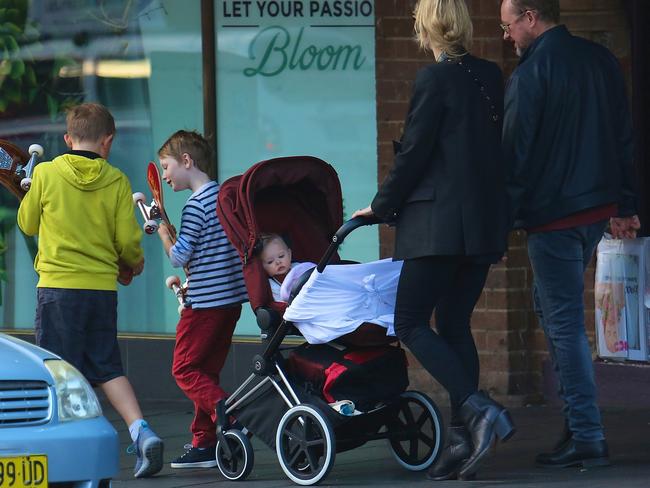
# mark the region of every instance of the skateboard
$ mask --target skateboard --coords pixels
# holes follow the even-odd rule
[[[31,178],[36,162],[37,157],[41,157],[44,153],[42,146],[33,143],[29,148],[27,153],[23,150],[14,144],[4,140],[0,140],[0,183],[15,196],[20,200],[22,199],[31,186]]]
[[[4,140],[0,140],[0,184],[4,187],[20,200],[24,197],[31,187],[33,171],[37,164],[37,158],[41,158],[44,152],[42,145],[37,144],[31,144],[26,152],[14,144]],[[124,285],[128,285],[131,281],[133,277],[133,271],[126,266],[120,263],[119,268],[118,281]]]
[[[172,276],[168,276],[165,283],[167,287],[173,292],[177,299],[179,303],[178,312],[180,316],[183,309],[190,305],[186,298],[187,282],[181,284],[181,280],[179,276],[174,275]]]
[[[169,218],[164,207],[164,199],[162,187],[162,180],[158,166],[153,162],[149,162],[147,169],[147,181],[152,197],[152,201],[150,205],[146,205],[146,198],[143,193],[137,192],[133,194],[133,199],[135,204],[141,212],[144,220],[143,228],[146,234],[154,234],[158,229],[159,225],[159,221],[165,223],[170,231],[170,235],[173,245],[176,241],[176,230]],[[166,279],[166,286],[173,291],[179,303],[179,314],[183,308],[189,307],[190,303],[186,295],[187,285],[187,280],[182,285],[180,277],[176,276],[171,276]],[[186,276],[189,275],[187,268],[184,268]]]
[[[157,221],[161,221],[169,227],[171,234],[172,241],[176,242],[176,231],[169,218],[164,208],[164,205],[161,176],[157,166],[154,162],[149,162],[147,169],[147,181],[152,197],[152,203],[147,206],[144,193],[138,192],[133,194],[133,198],[134,202],[142,214],[145,221],[143,228],[147,234],[154,234],[158,229],[159,225]]]

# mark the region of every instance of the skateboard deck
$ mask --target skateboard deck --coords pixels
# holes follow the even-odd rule
[[[0,184],[20,200],[24,197],[26,191],[21,187],[20,182],[22,178],[20,173],[21,169],[27,165],[30,157],[26,152],[14,144],[4,140],[0,140]]]
[[[154,204],[151,208],[151,218],[158,218],[168,226],[170,230],[173,242],[176,242],[176,231],[169,218],[164,207],[164,198],[162,188],[162,181],[158,166],[153,162],[149,162],[147,169],[147,182],[151,192]]]

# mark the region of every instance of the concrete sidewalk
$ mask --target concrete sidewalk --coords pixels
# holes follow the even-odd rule
[[[604,409],[604,420],[613,466],[585,471],[573,468],[553,470],[536,468],[533,463],[534,455],[554,444],[563,423],[557,407],[524,407],[512,411],[519,432],[508,443],[498,445],[496,452],[479,472],[478,480],[471,482],[434,482],[426,480],[424,474],[406,471],[395,462],[385,441],[374,441],[353,450],[337,454],[332,471],[318,486],[359,487],[394,486],[434,486],[438,487],[491,486],[531,487],[650,488],[650,411],[627,409]],[[196,486],[274,488],[296,486],[282,472],[275,454],[257,439],[253,440],[255,458],[253,471],[245,481],[231,482],[224,479],[217,469],[172,470],[168,463],[183,452],[183,445],[190,441],[189,426],[192,419],[192,405],[188,402],[143,404],[147,420],[165,442],[165,467],[156,477],[135,480],[132,475],[135,458],[126,454],[126,448],[130,442],[127,429],[113,410],[105,406],[105,414],[119,432],[122,450],[120,474],[113,481],[113,488],[164,488]]]

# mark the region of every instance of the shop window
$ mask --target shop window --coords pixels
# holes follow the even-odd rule
[[[217,131],[219,171],[221,179],[240,173],[255,162],[281,156],[308,155],[318,157],[333,165],[341,180],[345,218],[349,218],[352,212],[369,204],[377,189],[377,152],[375,72],[375,21],[374,2],[357,0],[348,2],[319,0],[315,2],[292,0],[251,2],[225,0],[215,2],[216,41]],[[345,258],[362,261],[378,259],[378,236],[376,227],[359,229],[346,240],[342,252]],[[243,315],[237,330],[256,332],[251,315]]]
[[[2,42],[8,47],[0,66],[0,80],[4,83],[0,92],[0,136],[26,149],[32,142],[44,145],[46,161],[67,150],[62,138],[65,129],[65,107],[81,101],[101,102],[110,109],[116,119],[117,133],[109,160],[129,177],[134,191],[147,191],[145,175],[147,163],[156,159],[156,150],[173,131],[182,128],[202,130],[202,112],[200,2],[157,1],[141,2],[117,0],[0,0],[0,18]],[[119,331],[141,334],[173,334],[178,317],[176,300],[164,284],[166,275],[179,272],[169,266],[157,236],[143,236],[146,262],[145,271],[127,287],[118,287]],[[33,269],[29,247],[34,241],[26,241],[15,225],[16,200],[3,188],[0,195],[3,208],[2,235],[4,253],[0,255],[2,282],[2,328],[12,330],[33,328],[37,276]],[[167,190],[170,215],[178,216],[187,195],[175,195]]]
[[[0,21],[6,49],[0,68],[0,136],[24,148],[35,142],[44,146],[46,161],[63,152],[64,108],[80,101],[103,102],[116,117],[117,133],[109,161],[127,174],[134,190],[147,192],[145,174],[147,162],[156,159],[156,150],[176,129],[203,129],[203,66],[201,48],[201,2],[170,0],[135,1],[111,0],[0,0]],[[220,181],[241,173],[259,160],[292,155],[314,155],[332,164],[341,178],[345,216],[368,204],[376,189],[377,174],[375,88],[374,2],[365,0],[308,2],[299,0],[248,2],[233,0],[215,1],[218,169]],[[157,236],[144,236],[145,272],[129,286],[118,288],[120,332],[173,335],[178,318],[175,298],[164,286],[165,277],[180,271],[171,269]],[[1,189],[0,265],[3,329],[31,329],[33,325],[37,276],[33,269],[30,248],[35,242],[25,239],[15,226],[16,199]],[[342,252],[347,259],[365,261],[378,258],[377,228],[363,228],[348,237]],[[166,191],[166,205],[173,220],[179,224],[181,210],[189,194]],[[235,333],[249,336],[259,334],[248,305]]]

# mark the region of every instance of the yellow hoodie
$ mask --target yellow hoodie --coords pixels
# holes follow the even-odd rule
[[[38,235],[38,252],[34,265],[39,277],[38,287],[103,290],[117,290],[118,260],[129,266],[134,266],[142,260],[143,253],[140,244],[142,233],[135,217],[130,184],[126,176],[102,158],[91,159],[75,153],[62,155],[49,162],[40,163],[34,170],[31,188],[21,202],[18,212],[18,225],[26,235]]]

